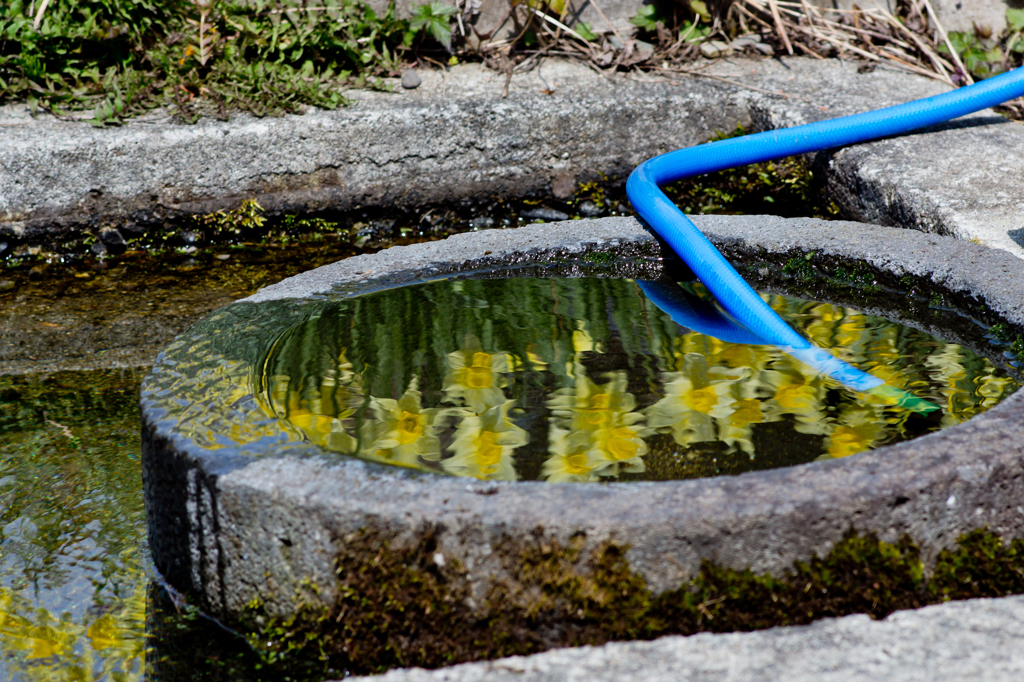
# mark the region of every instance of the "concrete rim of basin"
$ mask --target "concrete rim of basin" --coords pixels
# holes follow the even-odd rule
[[[655,594],[679,587],[706,559],[725,566],[778,573],[815,554],[823,555],[850,530],[873,532],[888,542],[909,534],[927,559],[968,531],[984,526],[1006,538],[1024,536],[1024,396],[1019,392],[970,421],[912,441],[829,462],[731,476],[670,482],[555,485],[537,482],[498,483],[424,475],[325,453],[308,443],[262,438],[243,445],[228,443],[179,402],[180,395],[193,395],[197,403],[226,396],[223,384],[248,374],[236,361],[206,353],[204,371],[189,379],[183,360],[206,352],[207,332],[265,334],[253,312],[266,305],[293,306],[328,295],[461,273],[560,259],[570,271],[588,252],[611,252],[651,274],[671,262],[671,254],[633,218],[604,218],[474,233],[349,259],[293,277],[220,311],[185,334],[160,357],[142,388],[143,470],[150,544],[155,564],[172,586],[192,596],[206,612],[235,622],[256,599],[271,615],[286,616],[295,609],[295,595],[327,607],[336,602],[338,553],[360,533],[374,533],[399,546],[416,542],[428,529],[436,543],[439,565],[459,565],[472,610],[487,608],[480,600],[494,582],[513,581],[516,543],[580,543],[584,554],[611,540],[625,547],[625,560]],[[962,299],[1020,329],[1024,320],[1024,262],[1005,252],[930,234],[851,223],[761,216],[696,216],[697,225],[733,260],[770,268],[798,253],[858,262],[887,277],[917,277],[949,297]],[[231,385],[236,400],[224,412],[244,410],[246,396]]]

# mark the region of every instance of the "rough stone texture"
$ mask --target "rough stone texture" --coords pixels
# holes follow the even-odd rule
[[[396,86],[395,93],[351,92],[355,105],[334,112],[312,111],[304,115],[265,120],[242,115],[227,123],[204,119],[192,127],[161,121],[133,121],[119,129],[108,130],[50,119],[7,119],[0,155],[0,222],[0,236],[9,231],[23,239],[42,238],[45,231],[96,229],[111,221],[127,221],[130,226],[160,225],[162,219],[177,212],[204,212],[234,205],[253,195],[270,211],[343,210],[360,206],[411,207],[497,195],[510,196],[549,192],[554,181],[563,175],[595,180],[600,173],[619,178],[651,154],[704,141],[719,127],[728,129],[748,120],[743,94],[706,80],[686,87],[604,80],[582,67],[553,62],[513,80],[507,100],[500,97],[505,77],[476,65],[458,67],[446,76],[436,71],[422,71],[423,85],[412,91]]]
[[[562,21],[572,28],[580,21],[590,23],[594,32],[611,32],[612,25],[620,33],[627,32],[631,34],[637,29],[628,20],[637,14],[640,7],[651,2],[642,0],[600,0],[600,13],[592,0],[565,0],[566,10]],[[517,33],[511,20],[507,17],[510,5],[509,0],[479,0],[479,14],[465,14],[467,31],[471,26],[478,33],[492,36],[497,38]],[[414,5],[425,4],[415,0],[397,0],[395,9],[398,16],[404,18],[411,17]],[[387,9],[390,2],[384,0],[369,0],[368,5],[378,13],[384,13]],[[463,1],[450,3],[462,8],[466,7],[468,3]]]
[[[875,682],[882,680],[933,682],[976,680],[1015,682],[1024,678],[1024,596],[947,603],[893,614],[879,622],[862,615],[820,621],[808,626],[777,628],[752,633],[700,634],[689,637],[667,637],[649,642],[612,643],[605,646],[555,650],[527,657],[513,657],[489,662],[466,664],[433,671],[418,669],[395,670],[381,676],[347,679],[386,682],[468,682],[485,679],[491,682],[618,682],[622,680],[713,682],[761,682],[765,680],[785,680],[789,682]]]
[[[508,576],[498,547],[509,538],[539,535],[561,544],[582,531],[590,550],[608,539],[630,544],[627,560],[656,593],[676,586],[695,573],[704,558],[729,567],[778,572],[814,554],[824,555],[851,528],[893,541],[908,533],[922,548],[926,562],[967,530],[984,526],[1005,537],[1024,537],[1024,394],[1019,393],[971,421],[913,441],[835,461],[727,477],[660,483],[556,485],[535,482],[487,483],[413,474],[352,459],[322,456],[312,445],[255,443],[237,448],[204,449],[192,442],[189,427],[167,417],[170,397],[151,389],[153,376],[179,376],[175,358],[164,356],[142,389],[143,461],[150,543],[156,565],[174,587],[192,594],[213,613],[231,620],[256,596],[274,613],[288,614],[299,587],[311,598],[332,605],[337,587],[333,562],[345,537],[362,529],[381,532],[401,543],[414,540],[426,525],[438,527],[439,550],[465,567],[471,594],[484,594],[490,582]],[[729,255],[751,259],[808,252],[864,261],[899,278],[909,273],[930,280],[936,290],[986,305],[1018,328],[1024,323],[1024,262],[1004,252],[933,235],[846,223],[755,217],[703,217],[697,222]],[[546,260],[599,250],[657,257],[662,246],[632,219],[611,218],[461,235],[441,242],[398,248],[333,264],[272,286],[237,306],[312,295],[343,283],[388,284],[485,267]]]
[[[932,5],[939,21],[945,30],[971,32],[975,26],[991,28],[996,35],[1006,28],[1005,12],[1007,8],[1019,8],[1024,6],[1020,0],[932,0]],[[592,0],[568,0],[565,23],[571,27],[580,21],[588,22],[596,32],[609,30],[609,23],[615,26],[618,31],[635,29],[629,22],[642,5],[652,3],[639,0],[603,0],[599,5],[604,17],[595,9]],[[511,22],[501,23],[508,10],[509,0],[481,0],[479,14],[472,22],[478,31],[486,33],[511,30]],[[851,10],[855,4],[868,10],[876,4],[894,13],[897,0],[810,0],[810,4],[827,9]],[[414,0],[400,0],[396,4],[397,14],[402,17],[410,17],[414,4],[422,4]],[[370,6],[379,12],[386,11],[388,3],[381,0],[371,0]],[[722,3],[709,1],[710,8]]]
[[[946,31],[972,32],[975,26],[991,28],[996,36],[1007,27],[1005,12],[1007,8],[1019,8],[1024,6],[1019,0],[930,0],[939,21]],[[892,13],[896,11],[897,0],[860,0],[811,0],[811,4],[826,9],[852,10],[855,4],[868,10],[877,4]]]
[[[1021,9],[1024,5],[1021,0],[932,0],[932,4],[938,17],[944,28],[948,31],[972,32],[975,26],[991,28],[995,36],[1007,28],[1006,13],[1007,8]]]
[[[550,192],[556,182],[622,177],[646,157],[706,140],[715,130],[730,131],[738,123],[766,129],[789,126],[877,108],[940,93],[946,86],[884,67],[859,75],[856,63],[785,58],[780,60],[721,60],[706,70],[744,85],[688,77],[680,82],[618,77],[610,81],[580,66],[551,62],[513,79],[507,100],[500,97],[505,78],[475,65],[454,68],[450,73],[424,72],[421,87],[404,91],[395,80],[396,93],[353,92],[354,106],[338,111],[262,120],[243,115],[228,123],[205,120],[192,127],[160,120],[134,121],[121,128],[105,130],[43,117],[0,116],[5,145],[0,146],[0,233],[40,241],[117,223],[124,233],[158,226],[175,213],[217,210],[254,196],[272,211],[340,210],[366,206],[417,206],[432,202],[469,201],[491,194],[511,196]],[[920,229],[976,241],[1024,256],[1014,237],[1024,234],[1024,127],[987,112],[931,131],[817,155],[828,189],[849,217],[860,221]]]

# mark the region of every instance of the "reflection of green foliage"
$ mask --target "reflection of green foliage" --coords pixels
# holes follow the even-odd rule
[[[0,647],[8,670],[17,670],[25,679],[72,680],[101,678],[132,680],[142,679],[145,615],[145,587],[149,580],[138,551],[144,531],[136,397],[140,373],[134,370],[0,378],[0,491],[5,505],[0,514],[0,553],[5,558],[4,583],[11,586],[0,591]],[[81,613],[58,615],[46,596],[83,577],[94,584],[94,591],[78,597]]]

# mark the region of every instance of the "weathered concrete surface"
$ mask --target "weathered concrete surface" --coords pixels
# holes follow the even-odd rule
[[[1007,538],[1024,536],[1024,394],[1019,393],[967,423],[906,443],[835,461],[735,476],[664,483],[557,485],[533,482],[481,483],[417,475],[347,458],[325,457],[311,445],[265,439],[238,446],[199,447],[192,422],[179,424],[173,414],[185,395],[181,361],[193,356],[203,338],[189,335],[159,360],[142,390],[143,460],[150,545],[156,565],[173,586],[195,596],[205,609],[230,620],[257,597],[271,613],[288,614],[298,590],[325,606],[336,599],[335,557],[352,532],[382,533],[398,546],[415,540],[426,526],[437,529],[438,551],[464,566],[470,595],[483,595],[494,580],[509,580],[508,554],[498,550],[513,538],[539,538],[563,545],[582,532],[588,551],[609,540],[629,543],[628,562],[656,593],[679,586],[706,559],[731,567],[777,572],[815,554],[824,555],[851,528],[894,542],[906,533],[921,546],[926,560],[968,530],[983,526]],[[847,223],[755,217],[702,217],[697,224],[732,257],[768,263],[772,253],[780,262],[802,253],[864,261],[888,277],[921,277],[937,291],[989,308],[1017,328],[1024,324],[1024,262],[1007,253],[934,235]],[[246,330],[263,305],[327,291],[336,284],[393,283],[518,262],[571,258],[596,250],[650,257],[662,256],[661,245],[632,219],[611,218],[460,235],[441,242],[398,248],[333,264],[267,288],[236,308]],[[202,372],[195,384],[209,396],[218,372]],[[230,326],[206,330],[222,337],[235,333]],[[229,308],[213,324],[234,324]],[[225,366],[214,356],[211,367]]]
[[[158,229],[177,213],[215,211],[252,196],[273,211],[341,210],[369,206],[418,206],[429,203],[476,200],[482,196],[547,194],[557,180],[564,186],[604,176],[623,177],[639,162],[655,154],[704,141],[716,130],[728,131],[738,123],[765,128],[788,126],[877,108],[942,92],[942,84],[882,67],[870,73],[858,74],[858,64],[786,58],[772,61],[733,60],[708,63],[706,71],[741,84],[689,77],[677,81],[601,76],[579,65],[552,62],[513,78],[508,99],[500,97],[505,77],[474,65],[457,67],[449,73],[424,72],[420,88],[393,93],[353,92],[354,106],[338,111],[262,120],[243,115],[228,123],[205,120],[194,126],[175,125],[165,120],[133,121],[116,130],[42,118],[0,116],[0,235],[41,242],[115,223],[131,230]],[[1024,126],[984,112],[942,129],[818,155],[828,188],[848,216],[861,221],[920,229],[983,243],[1024,256],[1024,250],[1012,238],[1024,229]],[[787,92],[788,98],[763,92]]]
[[[554,62],[513,80],[507,100],[500,97],[505,77],[474,65],[456,68],[449,74],[423,72],[424,84],[409,92],[397,86],[395,94],[354,91],[355,105],[335,112],[313,111],[305,115],[263,120],[243,115],[227,123],[205,119],[193,127],[161,121],[135,121],[112,131],[47,118],[0,128],[5,139],[0,149],[0,222],[0,237],[7,231],[28,239],[45,237],[43,231],[94,229],[109,221],[126,222],[129,230],[159,225],[169,214],[224,208],[252,195],[271,211],[343,210],[359,206],[412,207],[498,195],[507,197],[549,192],[556,179],[595,179],[601,174],[619,178],[650,154],[703,141],[719,127],[731,129],[738,122],[749,122],[742,94],[707,81],[685,87],[604,80],[584,67]]]
[[[996,682],[1016,682],[1024,678],[1024,596],[954,602],[896,613],[879,622],[862,615],[820,621],[808,626],[777,628],[752,633],[700,634],[689,637],[667,637],[649,642],[610,643],[605,646],[555,650],[527,657],[515,657],[430,671],[419,669],[395,670],[381,676],[347,679],[381,682],[469,682],[483,679],[492,682],[618,682],[624,680],[644,680],[648,682],[763,682],[770,679],[791,682],[876,682],[880,680],[934,682],[981,680]]]
[[[975,26],[991,28],[996,36],[1007,27],[1006,8],[1021,8],[1024,4],[1019,0],[931,0],[931,4],[939,21],[946,31],[973,32]],[[875,5],[883,7],[892,13],[896,10],[896,0],[869,0],[865,3],[854,0],[811,0],[811,4],[824,8],[850,10],[856,5],[869,10]]]
[[[580,21],[589,23],[595,33],[617,31],[622,35],[631,35],[637,30],[628,20],[636,15],[642,5],[652,3],[641,0],[601,0],[599,13],[592,0],[566,0],[563,22],[572,28]],[[518,33],[508,16],[510,0],[478,0],[478,13],[465,12],[464,17],[464,29],[472,36],[471,29],[478,33],[497,39]],[[409,18],[415,5],[424,4],[415,0],[398,0],[395,4],[396,14],[403,18]],[[390,3],[384,0],[371,0],[367,3],[380,15],[387,10]],[[469,3],[461,0],[452,4],[464,10]]]
[[[947,31],[958,31],[972,33],[976,25],[980,28],[986,27],[992,29],[994,35],[997,35],[1007,28],[1006,9],[1011,8],[1019,9],[1024,7],[1024,3],[1020,0],[932,0],[932,5],[939,20]]]

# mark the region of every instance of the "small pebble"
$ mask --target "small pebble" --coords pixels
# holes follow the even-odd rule
[[[225,261],[231,258],[231,254],[219,254],[215,255],[216,260]]]
[[[761,41],[760,36],[753,34],[749,34],[737,38],[730,43],[731,47],[737,50],[741,50],[747,47],[752,47]]]
[[[587,218],[591,218],[599,216],[605,212],[604,209],[593,202],[588,200],[579,205],[578,210],[580,215]]]
[[[710,59],[729,56],[733,54],[733,48],[728,44],[721,41],[709,41],[700,44],[700,53],[706,58]]]
[[[759,52],[767,56],[771,56],[774,55],[774,49],[771,45],[763,43],[755,43],[754,48]]]
[[[13,290],[15,287],[15,283],[10,280],[0,280],[0,292],[5,292]]]
[[[565,213],[554,209],[543,207],[539,207],[524,211],[519,215],[523,218],[535,220],[540,220],[559,221],[568,220],[569,216]]]
[[[105,244],[112,247],[122,247],[127,245],[121,233],[115,228],[103,228],[99,234],[99,239]]]
[[[402,77],[401,82],[402,87],[406,89],[416,89],[422,82],[421,78],[415,70],[410,69],[405,72]]]
[[[472,219],[469,223],[470,227],[474,229],[485,229],[493,227],[495,223],[494,218],[489,216],[483,216]]]

